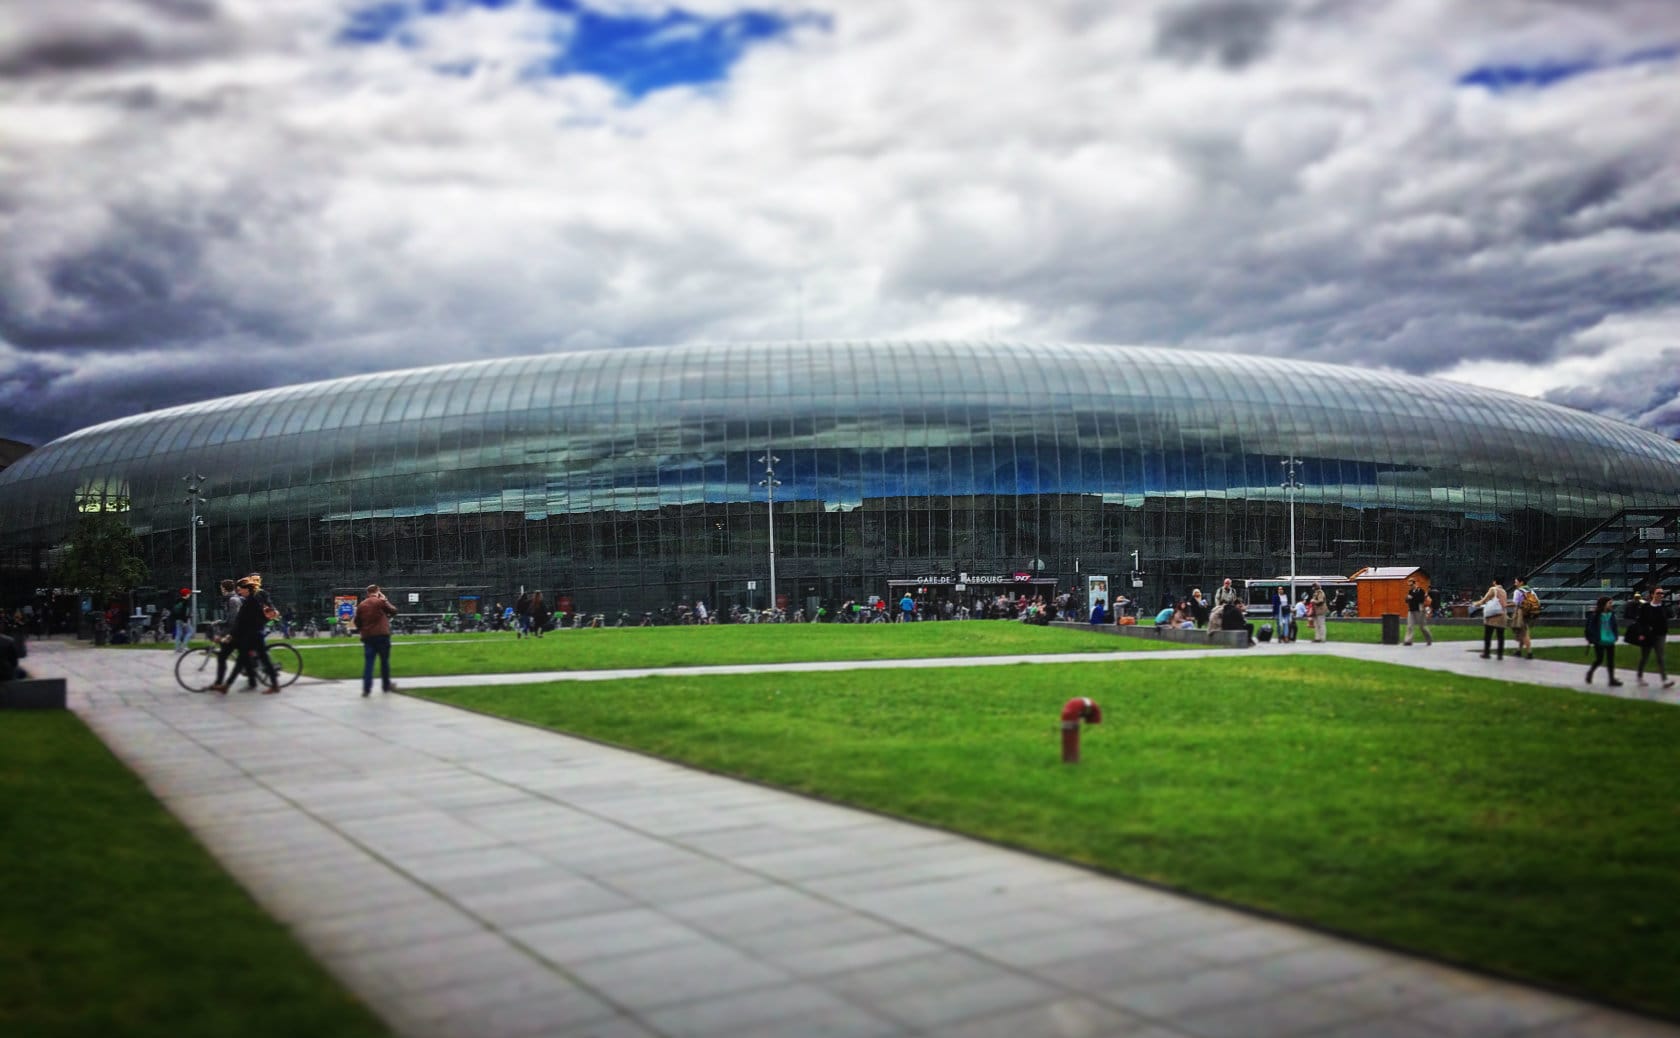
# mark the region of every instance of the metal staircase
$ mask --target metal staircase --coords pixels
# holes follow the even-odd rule
[[[1575,616],[1592,607],[1600,595],[1611,595],[1620,599],[1632,590],[1674,583],[1680,572],[1680,507],[1630,509],[1619,512],[1547,560],[1530,573],[1529,584],[1537,591],[1551,617]]]

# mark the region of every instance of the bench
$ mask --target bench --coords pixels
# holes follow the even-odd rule
[[[42,678],[15,680],[0,682],[0,709],[30,710],[67,709],[67,684],[64,678]]]
[[[1203,647],[1246,648],[1251,645],[1247,630],[1230,630],[1184,629],[1146,625],[1093,625],[1081,623],[1057,621],[1049,626],[1071,629],[1081,629],[1125,637],[1144,638]]]

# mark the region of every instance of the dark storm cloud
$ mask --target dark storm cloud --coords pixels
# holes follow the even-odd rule
[[[296,381],[288,366],[252,343],[228,341],[220,350],[201,350],[188,354],[146,354],[129,363],[108,365],[91,371],[78,371],[41,356],[26,356],[0,367],[0,438],[15,439],[38,446],[76,429],[108,420],[198,400],[283,385]],[[4,358],[4,344],[0,342],[0,361]]]
[[[335,375],[540,351],[703,340],[994,337],[1149,343],[1436,373],[1519,386],[1672,430],[1677,419],[1660,361],[1633,365],[1629,343],[1671,343],[1680,333],[1680,200],[1672,184],[1675,63],[1614,64],[1537,89],[1494,91],[1455,82],[1469,70],[1623,55],[1674,36],[1673,0],[1541,5],[1527,0],[1321,0],[1107,4],[1089,0],[920,6],[908,0],[847,0],[828,30],[748,49],[707,89],[663,88],[632,102],[598,75],[530,76],[571,23],[536,3],[434,3],[407,20],[403,45],[344,45],[345,0],[209,5],[183,0],[78,0],[17,0],[0,11],[0,54],[16,73],[0,96],[6,175],[0,177],[0,434],[38,440],[135,410]]]
[[[150,41],[136,32],[110,27],[95,27],[80,31],[67,29],[16,42],[0,55],[0,77],[22,77],[129,64],[156,53]]]
[[[1212,57],[1228,68],[1242,68],[1264,56],[1270,47],[1275,25],[1282,12],[1275,6],[1230,0],[1193,4],[1164,13],[1158,20],[1155,46],[1158,53],[1175,58],[1192,61]]]
[[[137,0],[140,6],[187,23],[201,23],[217,20],[220,16],[220,6],[213,0]]]
[[[229,296],[218,283],[208,255],[219,243],[237,247],[239,226],[233,202],[189,222],[180,214],[118,209],[111,212],[108,232],[86,248],[52,257],[41,272],[55,304],[34,313],[13,304],[8,293],[0,292],[0,337],[23,350],[106,350],[161,346],[250,331],[277,338],[299,333],[295,323],[281,307],[244,304]]]
[[[207,0],[132,0],[126,3],[98,0],[76,5],[73,17],[64,17],[65,8],[23,6],[18,13],[25,18],[20,29],[0,38],[0,78],[23,79],[119,69],[198,56],[226,46],[231,38],[217,6]]]

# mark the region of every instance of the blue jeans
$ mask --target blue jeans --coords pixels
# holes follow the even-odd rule
[[[391,688],[390,663],[391,636],[369,636],[363,639],[364,657],[363,689],[365,694],[371,692],[375,660],[379,661],[381,670],[382,686],[387,691]]]
[[[192,631],[192,625],[186,620],[176,620],[174,624],[174,643],[176,652],[185,652],[189,648]]]

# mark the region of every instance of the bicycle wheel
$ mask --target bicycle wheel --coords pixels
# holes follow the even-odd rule
[[[218,653],[213,649],[202,648],[180,654],[174,668],[176,680],[185,690],[195,693],[205,693],[215,681],[217,672],[216,662]]]
[[[294,646],[282,641],[270,642],[267,647],[270,659],[274,664],[278,673],[280,687],[286,687],[295,682],[302,672],[303,667],[301,654]]]

